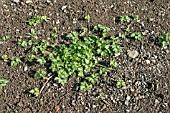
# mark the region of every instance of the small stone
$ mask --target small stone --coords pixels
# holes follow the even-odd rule
[[[98,106],[94,105],[93,104],[92,108],[96,108]]]
[[[24,71],[27,71],[28,69],[28,67],[26,65],[24,68]]]
[[[130,51],[132,50],[127,50],[127,52],[128,56],[132,58],[136,58],[139,54],[138,51],[134,50]]]
[[[14,3],[16,3],[20,2],[20,0],[13,0]]]
[[[155,105],[156,105],[160,102],[159,101],[157,98],[155,101]]]
[[[75,18],[73,18],[73,24],[77,23],[77,19]]]
[[[49,0],[45,1],[48,3],[51,3],[51,1]]]
[[[126,99],[127,100],[129,101],[131,97],[129,96],[127,96]]]
[[[26,3],[28,4],[29,3],[33,3],[32,0],[27,0]]]
[[[59,24],[60,23],[59,18],[56,22],[56,24]]]
[[[146,64],[150,64],[150,60],[145,60]]]
[[[65,6],[63,6],[62,5],[61,10],[65,10],[67,8],[66,4]]]
[[[128,105],[129,103],[129,101],[127,99],[125,102],[125,105]]]

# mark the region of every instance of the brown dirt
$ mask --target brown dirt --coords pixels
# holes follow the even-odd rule
[[[124,47],[123,51],[120,56],[116,57],[116,59],[122,72],[109,73],[99,79],[99,83],[91,90],[87,92],[79,91],[77,84],[78,79],[72,77],[65,86],[61,86],[50,81],[45,87],[39,98],[33,97],[26,92],[35,87],[41,88],[45,81],[30,77],[30,71],[36,68],[36,66],[30,66],[26,72],[22,69],[28,64],[22,63],[16,67],[7,66],[9,65],[1,60],[0,61],[0,78],[5,78],[11,81],[3,88],[3,92],[0,93],[0,98],[1,102],[0,107],[0,113],[54,113],[56,105],[60,106],[59,113],[128,113],[170,113],[170,45],[165,50],[156,44],[157,37],[165,33],[170,31],[170,0],[99,0],[42,0],[32,0],[34,3],[27,3],[23,0],[21,0],[17,3],[13,2],[15,0],[0,0],[0,37],[8,34],[12,37],[10,41],[4,42],[0,39],[0,56],[7,54],[10,58],[13,56],[24,57],[27,53],[23,50],[18,48],[15,43],[20,36],[24,36],[27,31],[31,28],[24,22],[35,15],[45,15],[50,18],[53,18],[47,23],[34,28],[41,31],[40,37],[49,37],[49,30],[55,26],[59,27],[58,34],[61,35],[72,31],[83,26],[87,26],[87,23],[83,19],[85,15],[89,14],[91,17],[90,25],[95,25],[98,23],[112,28],[112,34],[116,34],[120,32],[120,24],[116,23],[114,18],[124,15],[139,15],[139,19],[142,24],[138,26],[132,25],[135,31],[141,30],[144,34],[142,41],[127,40],[127,42],[122,44]],[[130,59],[126,53],[127,49],[139,51],[139,56],[134,59]],[[115,83],[120,79],[126,80],[127,87],[119,89],[115,87]],[[105,94],[99,99],[95,98],[102,93]],[[150,64],[146,64],[146,60],[150,60]],[[67,7],[63,11],[62,9],[63,5]]]

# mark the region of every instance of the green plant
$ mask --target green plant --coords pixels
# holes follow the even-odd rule
[[[1,40],[6,41],[10,39],[10,36],[6,35],[1,38],[3,39]]]
[[[119,80],[119,82],[118,80],[116,86],[119,87],[125,87],[126,85],[126,84],[123,80]]]
[[[142,35],[141,32],[133,32],[135,33],[131,33],[130,36],[132,38],[136,38],[134,39],[141,40],[142,39]]]
[[[20,58],[15,57],[17,58],[12,58],[10,63],[12,67],[13,66],[16,66],[23,61],[20,60]]]
[[[35,89],[32,89],[28,92],[31,94],[37,97],[38,97],[40,92],[38,88],[33,88]]]
[[[91,89],[92,87],[91,83],[90,85],[86,82],[81,82],[80,86],[80,90],[86,91]]]
[[[160,45],[163,47],[167,47],[165,46],[169,45],[170,39],[170,33],[166,33],[166,34],[159,36],[158,40]]]
[[[31,28],[30,33],[26,33],[27,37],[35,38],[37,41],[38,37],[36,32],[33,28],[32,30]]]
[[[33,62],[34,59],[36,59],[36,56],[32,54],[28,56],[27,59],[29,62]]]
[[[50,37],[54,39],[57,38],[57,34],[55,33],[51,33]]]
[[[35,26],[40,23],[43,22],[47,22],[47,21],[51,19],[49,18],[48,18],[45,16],[33,16],[32,18],[27,21],[30,26]]]
[[[1,78],[0,79],[0,92],[1,92],[3,87],[6,86],[9,81],[9,80]]]
[[[110,62],[110,66],[117,67],[118,64],[117,63],[115,60],[111,60]]]
[[[45,64],[46,62],[45,58],[43,57],[39,58],[38,57],[36,61],[41,65]]]
[[[34,75],[34,77],[37,77],[38,79],[45,78],[46,73],[47,75],[46,71],[45,71],[42,69],[38,69]]]
[[[90,21],[90,17],[91,16],[87,15],[83,18],[89,22]]]
[[[138,18],[139,20],[139,16],[138,15],[134,15],[133,18],[137,20]]]
[[[120,20],[121,23],[128,22],[129,23],[131,19],[130,18],[129,16],[120,16],[119,20]]]
[[[2,55],[1,58],[5,61],[9,60],[8,59],[8,56],[6,55]]]
[[[119,37],[125,39],[127,37],[123,34],[119,33]]]
[[[18,45],[27,49],[30,54],[26,57],[26,61],[38,63],[36,64],[42,68],[35,71],[34,77],[41,79],[42,78],[44,79],[47,72],[46,70],[54,75],[54,80],[59,83],[63,85],[67,83],[69,77],[73,76],[76,77],[80,77],[81,80],[80,85],[80,89],[85,91],[91,89],[98,81],[99,76],[105,74],[109,69],[109,71],[114,67],[116,67],[116,62],[111,61],[110,65],[104,66],[101,63],[103,58],[108,56],[112,56],[122,51],[122,47],[120,45],[120,40],[109,34],[110,28],[103,25],[99,24],[91,28],[90,26],[86,27],[82,27],[81,31],[74,31],[66,35],[63,39],[66,43],[62,44],[63,43],[56,43],[51,41],[45,40],[43,37],[39,39],[36,32],[33,28],[29,33],[26,33],[27,38],[20,37],[18,40]],[[30,25],[35,25],[41,22],[41,20],[38,16],[30,20]],[[55,38],[58,36],[56,32],[57,28],[53,28],[52,31],[51,38]],[[16,65],[20,62],[17,58],[11,60],[11,65]],[[85,18],[89,23],[90,19],[90,16],[86,16]]]

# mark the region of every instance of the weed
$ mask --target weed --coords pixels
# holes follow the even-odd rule
[[[32,89],[28,92],[31,94],[37,97],[38,97],[40,92],[38,88],[33,88],[35,89]]]
[[[45,16],[33,16],[32,18],[27,21],[30,26],[35,26],[40,23],[43,22],[47,22],[47,21],[51,19],[49,18],[48,18]]]
[[[8,59],[8,56],[6,55],[2,55],[1,58],[5,61],[9,60]]]
[[[128,22],[129,23],[131,19],[130,18],[129,16],[120,16],[119,20],[120,20],[121,23]]]
[[[86,82],[81,82],[80,86],[80,90],[86,91],[91,89],[92,87],[91,83],[90,85]]]
[[[167,47],[165,46],[169,45],[170,39],[170,33],[165,33],[167,34],[162,35],[158,38],[159,44],[163,47]]]
[[[46,73],[47,72],[42,69],[38,69],[34,75],[34,77],[37,77],[38,79],[45,78]]]
[[[2,39],[4,41],[6,41],[10,39],[10,36],[6,35],[7,36],[3,36]]]
[[[116,86],[119,87],[125,87],[126,85],[126,84],[123,80],[119,80],[119,82],[118,80]]]
[[[54,39],[57,38],[57,34],[55,33],[51,33],[50,37]]]
[[[118,64],[117,63],[115,60],[111,60],[110,62],[110,66],[117,67]]]
[[[126,35],[119,33],[119,37],[125,39],[126,37]]]
[[[88,15],[87,15],[83,18],[89,22],[91,17]]]
[[[142,39],[142,35],[141,32],[133,32],[135,33],[131,33],[130,36],[132,38],[136,38],[134,39],[141,40]]]
[[[17,58],[12,58],[10,63],[12,67],[13,66],[16,66],[23,61],[20,60],[20,58],[15,57]]]
[[[1,92],[3,87],[6,86],[9,81],[9,80],[1,78],[0,79],[0,92]]]

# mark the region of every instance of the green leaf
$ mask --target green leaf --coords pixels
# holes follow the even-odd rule
[[[125,87],[126,85],[126,84],[123,80],[119,80],[116,85],[118,87]]]
[[[37,97],[38,97],[40,92],[38,88],[33,88],[35,89],[32,89],[28,92],[36,96]]]
[[[91,16],[87,15],[85,16],[85,20],[87,20],[89,22],[90,21],[90,17]]]
[[[110,63],[111,66],[116,67],[117,67],[118,64],[117,63],[115,60],[111,60]]]
[[[91,89],[92,87],[92,85],[90,85],[86,82],[81,82],[80,86],[80,90],[86,91]]]
[[[6,35],[7,36],[3,36],[2,39],[4,41],[6,41],[10,39],[10,36]]]

